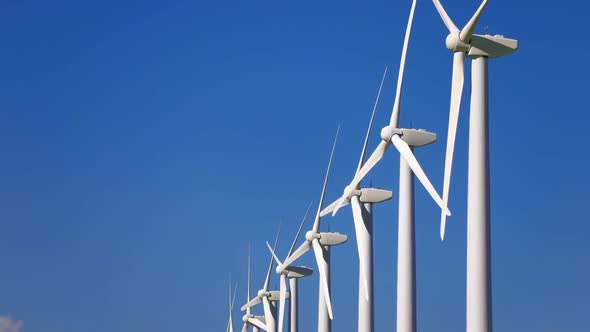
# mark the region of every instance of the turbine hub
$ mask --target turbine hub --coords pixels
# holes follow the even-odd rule
[[[260,297],[264,297],[268,296],[268,292],[264,290],[259,290],[257,294],[259,298]]]
[[[246,314],[242,317],[242,321],[245,323],[247,323],[249,318],[250,318],[250,315]]]
[[[394,134],[398,134],[398,135],[402,136],[402,134],[401,130],[390,125],[385,127],[381,130],[381,136],[382,140],[387,141],[385,142],[390,142]]]
[[[453,52],[468,52],[471,46],[460,39],[460,32],[455,32],[457,33],[450,33],[446,38],[445,43],[447,48]]]
[[[307,233],[306,231],[305,237],[308,242],[311,242],[313,239],[321,237],[318,235],[320,234],[315,233],[312,231],[308,231]]]

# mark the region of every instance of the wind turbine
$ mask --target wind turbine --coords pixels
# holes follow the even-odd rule
[[[266,327],[264,316],[254,316],[251,312],[251,308],[249,305],[246,309],[246,313],[242,319],[244,323],[241,332],[247,332],[249,326],[252,326],[254,332],[258,332],[260,329],[267,330],[267,325]],[[249,246],[248,255],[248,271],[247,294],[247,303],[251,303],[251,294],[250,290],[251,280],[251,265],[250,250]]]
[[[279,291],[269,291],[270,277],[273,265],[273,259],[271,256],[263,288],[258,291],[257,296],[244,305],[241,309],[242,311],[246,310],[255,305],[262,302],[264,310],[264,321],[265,327],[263,329],[270,332],[276,332],[276,311],[271,302],[275,302],[279,301]],[[276,250],[276,247],[280,233],[280,224],[275,241],[274,247]]]
[[[228,321],[227,332],[234,332],[233,325],[233,317],[232,313],[235,300],[235,297],[237,289],[237,282],[234,288],[233,296],[232,297],[231,281],[228,282],[229,290],[229,316]]]
[[[448,208],[436,191],[413,154],[413,149],[431,144],[436,141],[436,134],[420,130],[399,128],[399,119],[404,70],[412,24],[417,0],[413,0],[411,7],[404,40],[398,75],[395,99],[389,125],[383,128],[381,132],[381,142],[363,166],[358,169],[351,183],[346,187],[342,196],[336,204],[333,214],[342,206],[364,177],[381,159],[390,146],[394,145],[400,154],[400,173],[398,239],[397,290],[397,332],[414,332],[416,328],[415,257],[414,208],[414,173],[446,216],[451,214]]]
[[[463,29],[459,30],[447,14],[439,0],[432,0],[449,32],[446,41],[446,47],[454,53],[449,121],[443,190],[443,199],[446,204],[448,196],[457,124],[464,79],[464,66],[465,56],[472,58],[472,66],[469,135],[468,179],[467,245],[467,256],[466,325],[467,331],[490,332],[492,328],[491,297],[491,266],[489,179],[488,93],[488,58],[496,58],[516,52],[518,45],[517,40],[505,38],[500,35],[478,35],[473,33],[480,17],[488,2],[484,0]],[[446,219],[444,215],[441,219],[441,239],[444,238]]]
[[[339,130],[339,126],[332,147],[330,158],[326,172],[319,202],[312,229],[306,233],[305,240],[298,249],[283,262],[283,266],[289,266],[310,249],[312,247],[318,268],[320,282],[319,293],[318,332],[331,332],[331,321],[333,317],[330,295],[330,270],[329,266],[330,256],[330,252],[329,248],[343,243],[347,241],[347,236],[336,232],[320,232],[320,213],[322,209],[326,188],[334,152]]]
[[[358,332],[365,332],[373,331],[374,317],[373,310],[374,306],[373,297],[374,290],[373,285],[373,216],[372,212],[373,204],[389,200],[392,196],[392,192],[386,190],[370,188],[360,188],[360,183],[350,194],[342,205],[351,204],[353,215],[359,262],[359,287],[358,310]],[[374,118],[385,78],[387,74],[387,68],[385,68],[374,105],[357,168],[357,172],[363,165],[366,151]],[[319,215],[322,217],[332,212],[336,205],[340,203],[340,199],[338,199],[323,210]]]
[[[310,276],[314,271],[304,266],[286,266],[280,261],[268,242],[266,243],[273,257],[277,263],[276,273],[280,275],[280,293],[278,327],[279,332],[283,331],[285,305],[285,301],[287,293],[287,279],[289,280],[290,310],[289,317],[290,327],[289,332],[298,332],[298,279]],[[303,226],[304,226],[308,213],[311,207],[311,202],[301,222],[295,237],[287,255],[288,259],[293,252]]]

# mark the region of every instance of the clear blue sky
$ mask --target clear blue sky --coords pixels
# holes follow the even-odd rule
[[[263,241],[273,239],[279,219],[284,221],[284,235],[278,252],[283,256],[309,201],[317,201],[335,127],[343,125],[327,196],[332,202],[353,175],[370,111],[384,66],[391,67],[376,121],[376,132],[389,120],[399,57],[410,1],[381,1],[365,4],[344,2],[210,1],[55,1],[5,0],[0,7],[0,315],[24,321],[24,332],[167,331],[214,331],[225,328],[228,274],[239,282],[239,306],[245,302],[246,259],[248,242],[253,246],[254,287],[260,287],[269,255]],[[517,2],[490,1],[477,30],[520,39],[519,52],[490,62],[490,92],[494,326],[497,331],[588,331],[590,290],[589,199],[588,99],[589,48],[585,36],[588,5],[581,1],[547,4],[531,0]],[[465,241],[467,134],[469,83],[469,64],[458,136],[447,241],[438,240],[439,211],[421,187],[417,188],[418,324],[421,331],[462,331],[465,324]],[[430,0],[418,2],[408,61],[400,123],[439,132],[439,143],[418,151],[418,156],[437,188],[442,187],[452,56],[444,47],[445,29]],[[396,198],[376,209],[375,241],[376,329],[392,330],[395,320]],[[333,251],[334,331],[353,331],[356,323],[357,264],[350,210],[345,208],[335,219],[326,219],[326,226],[351,236],[349,242]],[[316,278],[302,282],[302,331],[313,331],[317,307]],[[390,153],[369,177],[375,186],[397,190],[398,158]],[[457,24],[463,25],[478,5],[477,1],[445,0],[445,6]],[[307,266],[316,266],[311,257],[304,257]],[[371,148],[378,143],[378,135],[372,135]]]

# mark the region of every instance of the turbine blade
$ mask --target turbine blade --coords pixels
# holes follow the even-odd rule
[[[362,150],[361,155],[359,159],[359,163],[356,171],[358,172],[362,166],[363,165],[367,147],[374,119],[381,94],[382,88],[387,74],[388,68],[386,65],[379,88],[378,92],[373,108],[365,139]]]
[[[279,266],[283,265],[276,255],[273,249],[268,242],[267,240],[266,243],[266,244],[268,248],[271,253],[272,256]]]
[[[248,268],[247,272],[248,276],[247,275],[248,280],[247,287],[247,301],[250,301],[251,295],[250,286],[251,288],[251,248],[249,243],[248,248]],[[250,309],[248,306],[247,314],[250,315]],[[245,310],[242,307],[241,311]]]
[[[321,211],[320,216],[321,217],[322,217],[333,212],[338,204],[340,204],[340,200],[344,197],[345,200],[344,201],[341,205],[340,207],[348,205],[350,201],[349,201],[345,195],[342,196],[333,202]]]
[[[312,242],[313,248],[314,253],[318,267],[320,278],[320,282],[322,294],[324,298],[330,319],[332,320],[333,316],[331,303],[328,283],[327,278],[328,272],[328,265],[324,258],[323,251],[319,242],[317,238],[314,238]]]
[[[255,305],[261,302],[260,298],[259,297],[255,297],[255,298],[251,300],[247,303],[241,307],[241,311],[243,311],[250,308]]]
[[[413,20],[416,4],[416,0],[413,0],[410,12],[406,29],[402,52],[399,69],[395,100],[390,121],[390,126],[398,127],[399,119],[401,96],[401,92],[403,84],[403,79],[408,46],[412,27]]]
[[[274,332],[275,325],[275,321],[273,316],[268,297],[264,296],[266,297],[263,297],[263,303],[265,319],[265,322],[267,326],[268,327]]]
[[[470,42],[472,35],[482,13],[486,6],[487,6],[488,0],[483,0],[479,7],[472,17],[468,22],[463,28],[461,31],[459,36],[462,41],[468,43]]]
[[[362,235],[362,233],[366,231],[366,228],[362,213],[360,201],[358,196],[351,197],[351,205],[353,213],[354,226],[355,230],[356,237],[359,262],[360,277],[362,284],[358,286],[364,288],[363,292],[365,296],[365,300],[369,300],[368,290],[368,286],[366,272],[366,261],[367,253],[365,252],[365,248],[366,244]]]
[[[444,212],[450,215],[450,211],[448,209],[445,205],[421,167],[408,144],[404,141],[397,134],[392,136],[392,142],[393,144],[399,152],[401,156],[412,170],[418,179],[422,184],[434,200]]]
[[[235,301],[235,299],[237,291],[237,287],[238,283],[236,282],[234,287],[234,291],[232,296],[231,305],[231,310],[233,310]]]
[[[345,204],[348,200],[347,198],[348,194],[346,191],[336,202],[335,208],[334,208],[332,212],[332,216],[335,216],[338,211],[341,207],[345,205]],[[362,171],[362,168],[361,169]]]
[[[303,218],[301,222],[295,237],[289,250],[287,256],[288,257],[291,255],[295,247],[296,243],[297,242],[301,231],[306,221],[307,217],[308,214],[312,205],[312,202],[310,202]]]
[[[340,126],[338,126],[334,140],[332,148],[328,165],[325,176],[321,195],[316,214],[313,227],[313,232],[316,233],[319,231],[320,223],[320,213],[322,209],[325,193],[326,188],[329,177],[331,166],[336,145],[340,128]]]
[[[301,256],[308,250],[309,250],[310,244],[308,241],[304,241],[301,245],[292,255],[286,258],[283,264],[285,266],[289,266],[296,260]]]
[[[433,2],[436,8],[444,23],[448,29],[450,33],[457,32],[459,32],[459,30],[455,24],[453,22],[446,12],[439,0],[433,0]]]
[[[229,280],[228,281],[229,299],[229,304],[228,302],[229,308],[229,312],[231,318],[232,304],[232,292],[231,283],[231,279]]]
[[[279,313],[278,330],[279,332],[283,332],[284,315],[285,311],[285,305],[287,293],[287,277],[284,273],[280,277],[280,292]]]
[[[266,277],[263,290],[267,291],[269,286],[270,281],[270,277],[274,261],[272,256],[271,256],[268,270],[267,271]],[[276,237],[275,240],[273,250],[277,250],[276,249],[278,242],[279,237],[281,230],[281,223],[279,223],[279,224]]]
[[[242,327],[241,332],[248,332],[248,323],[244,322],[243,326]]]
[[[464,69],[465,53],[461,52],[454,53],[452,79],[451,96],[448,131],[446,149],[443,188],[443,195],[442,199],[445,206],[448,206],[448,199],[450,188],[450,184],[454,150],[461,101],[464,82]],[[444,240],[447,214],[442,212],[441,216],[440,233],[441,240]]]
[[[256,318],[249,318],[248,321],[251,324],[263,330],[268,331],[267,325],[258,319]]]

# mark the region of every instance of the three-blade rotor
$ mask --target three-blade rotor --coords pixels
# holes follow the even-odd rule
[[[483,11],[487,5],[488,0],[483,0],[479,7],[463,29],[459,30],[445,10],[439,0],[432,0],[445,25],[450,32],[446,39],[446,47],[454,53],[453,62],[449,121],[445,159],[445,165],[443,185],[443,204],[448,206],[448,200],[455,142],[461,101],[464,83],[464,74],[465,58],[468,51],[469,53],[471,39],[476,26]],[[441,240],[444,240],[447,214],[443,213],[441,215],[440,234]]]

